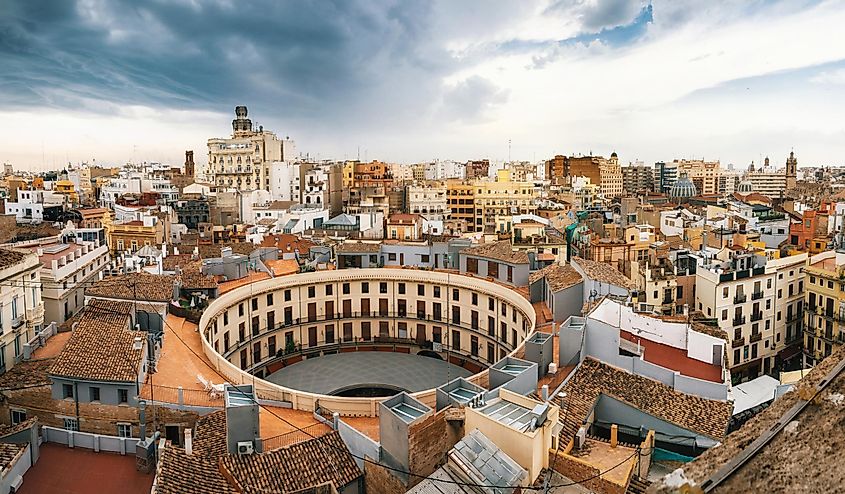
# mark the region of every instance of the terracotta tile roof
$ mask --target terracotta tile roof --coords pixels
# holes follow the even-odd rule
[[[567,265],[555,263],[533,273],[529,277],[529,283],[533,283],[543,278],[547,280],[552,291],[555,292],[571,287],[583,281],[582,275],[570,265]]]
[[[31,360],[20,362],[0,376],[0,390],[22,389],[25,388],[50,384],[48,373],[54,359],[47,359],[43,360]]]
[[[335,249],[337,254],[358,253],[378,253],[380,250],[380,243],[374,243],[352,242],[348,241],[341,244],[337,245]]]
[[[270,452],[247,455],[229,455],[226,444],[226,411],[217,411],[202,418],[197,421],[193,442],[193,455],[187,456],[182,448],[169,446],[165,449],[158,472],[156,493],[161,494],[193,494],[270,492],[279,493],[292,492],[313,487],[328,482],[333,482],[338,489],[361,477],[362,473],[337,432]]]
[[[238,492],[231,487],[221,473],[219,467],[219,459],[206,457],[195,452],[190,456],[186,455],[183,449],[168,445],[164,450],[157,473],[156,494],[233,494]]]
[[[460,255],[467,255],[492,259],[514,264],[527,264],[529,260],[527,253],[522,251],[514,251],[509,240],[481,244],[477,246],[464,249],[460,251]]]
[[[570,437],[575,434],[590,411],[598,397],[602,394],[610,396],[646,413],[694,432],[699,433],[720,441],[726,434],[732,411],[732,403],[711,400],[679,392],[657,381],[630,373],[620,369],[587,357],[571,377],[564,388],[568,395],[566,404],[569,410],[564,428],[565,437]]]
[[[635,283],[611,265],[609,264],[576,257],[572,257],[572,262],[578,264],[590,279],[618,286],[629,290],[633,290],[637,288]]]
[[[298,248],[300,255],[307,255],[311,247],[315,246],[316,244],[306,239],[302,239],[296,235],[292,234],[274,234],[272,235],[265,235],[260,245],[263,247],[275,247],[283,252],[294,253]]]
[[[184,271],[188,265],[201,264],[200,259],[193,259],[192,254],[170,254],[162,260],[162,268],[166,271],[175,271],[177,267],[181,267]]]
[[[395,213],[390,215],[387,222],[389,224],[395,224],[412,225],[416,223],[421,220],[421,216],[418,214]]]
[[[0,249],[0,269],[4,269],[19,263],[24,259],[27,254],[23,252],[16,250],[8,249]]]
[[[321,437],[298,443],[268,453],[249,455],[227,455],[221,461],[221,466],[226,469],[241,490],[259,492],[290,492],[310,488],[331,481],[338,490],[363,475],[337,432],[334,431]]]
[[[181,276],[182,287],[188,289],[211,289],[219,287],[213,276],[204,275],[197,271],[184,272]]]
[[[264,264],[272,271],[274,276],[281,276],[298,273],[300,268],[299,263],[294,259],[289,259],[285,260],[279,259],[281,260],[270,260],[264,261]]]
[[[259,247],[251,242],[241,242],[239,243],[225,243],[205,245],[197,245],[200,259],[204,259],[217,258],[221,257],[221,249],[224,247],[230,247],[233,254],[249,255]]]
[[[0,438],[4,438],[14,434],[16,434],[29,428],[37,422],[37,417],[32,417],[18,424],[14,425],[8,425],[0,424]]]
[[[172,299],[175,276],[171,275],[157,275],[144,272],[130,273],[106,278],[95,283],[86,290],[85,294],[92,297],[159,302],[168,302]]]
[[[220,410],[207,415],[197,420],[193,437],[194,451],[204,456],[217,457],[224,455],[228,453],[226,439],[226,414],[224,410]]]
[[[4,472],[18,461],[23,454],[27,444],[0,443],[0,471]]]
[[[146,333],[129,329],[132,304],[128,302],[93,300],[87,306],[84,314],[63,351],[54,361],[49,370],[49,375],[84,380],[122,382],[133,382],[137,379],[145,349],[134,350],[133,345],[136,336],[145,337]]]

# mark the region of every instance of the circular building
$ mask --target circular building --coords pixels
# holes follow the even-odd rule
[[[484,387],[487,381],[487,368],[518,350],[535,329],[535,312],[530,302],[522,295],[503,285],[475,277],[446,272],[402,269],[380,268],[314,272],[269,279],[231,290],[214,300],[204,312],[199,327],[204,350],[212,365],[233,384],[254,383],[259,398],[290,403],[294,409],[315,410],[317,405],[347,415],[376,416],[382,397],[405,390],[425,404],[435,405],[435,388],[460,376]]]
[[[747,180],[744,180],[738,184],[736,192],[742,195],[747,195],[753,192],[753,183]]]
[[[669,193],[670,200],[677,202],[683,202],[683,200],[688,199],[697,195],[697,189],[694,183],[689,178],[686,173],[682,173],[670,190]]]

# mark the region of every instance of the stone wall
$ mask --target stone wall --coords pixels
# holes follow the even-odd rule
[[[379,465],[369,462],[365,462],[364,471],[364,476],[365,492],[368,494],[404,494],[409,488],[389,470]]]
[[[598,469],[562,452],[550,451],[550,465],[554,465],[554,470],[564,476],[599,494],[624,494],[626,490],[626,486],[621,485],[605,480],[599,476],[600,472]]]
[[[421,476],[427,476],[434,472],[439,466],[445,462],[447,452],[462,438],[462,427],[456,426],[451,422],[446,422],[446,414],[447,408],[430,416],[426,419],[411,425],[409,429],[409,469],[414,473]],[[415,476],[409,479],[409,488],[421,481],[421,477]]]

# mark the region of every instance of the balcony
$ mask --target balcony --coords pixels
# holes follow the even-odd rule
[[[758,312],[753,312],[751,316],[751,320],[752,322],[759,321],[763,318],[763,315],[761,311],[756,311]]]
[[[16,329],[20,327],[24,324],[25,320],[24,314],[20,314],[16,316],[13,316],[12,321],[12,329]]]
[[[743,294],[736,294],[733,300],[734,304],[738,304],[745,303],[747,300],[747,295]]]
[[[33,325],[41,324],[43,322],[44,312],[44,307],[42,303],[36,307],[32,308],[28,308],[26,311],[26,318],[28,322]]]
[[[761,291],[757,291],[759,292],[753,292],[752,295],[752,300],[759,300],[759,299],[763,298],[763,292]]]
[[[736,326],[742,325],[746,323],[746,317],[744,316],[733,317],[733,325]]]
[[[732,348],[736,348],[741,347],[745,345],[745,337],[740,337],[742,338],[734,339],[731,344]]]
[[[758,332],[759,333],[754,333],[750,336],[749,341],[751,343],[757,342],[761,340],[762,338],[762,333]]]

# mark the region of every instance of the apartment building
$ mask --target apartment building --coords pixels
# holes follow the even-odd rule
[[[565,162],[564,173],[570,183],[573,177],[583,176],[589,178],[590,182],[598,186],[601,194],[606,198],[622,197],[624,190],[622,169],[619,164],[617,155],[614,151],[608,159],[598,156],[567,157]]]
[[[482,160],[472,160],[467,162],[465,166],[465,177],[470,180],[474,179],[487,178],[489,174],[490,163],[488,159],[484,159]]]
[[[764,257],[735,246],[720,250],[714,259],[708,259],[696,270],[696,306],[707,318],[716,318],[728,333],[730,344],[728,359],[734,382],[746,381],[762,374],[770,374],[783,365],[783,359],[793,357],[795,350],[796,336],[800,331],[796,315],[803,305],[799,295],[803,290],[803,282],[800,278],[800,271],[806,257],[792,256],[783,259],[770,261]]]
[[[673,164],[678,173],[678,178],[684,171],[696,187],[699,194],[704,195],[711,195],[719,193],[719,178],[721,174],[721,167],[719,161],[707,161],[703,160],[674,160]]]
[[[523,214],[532,214],[536,212],[535,195],[533,183],[512,181],[511,170],[498,170],[495,181],[481,180],[474,182],[475,191],[474,198],[475,214],[474,218],[475,226],[475,231],[488,231],[509,232],[512,225],[512,216]]]
[[[109,245],[112,251],[117,252],[128,250],[134,252],[146,245],[160,246],[167,238],[164,226],[164,222],[156,216],[146,215],[140,220],[135,220],[113,224],[109,233]]]
[[[206,180],[218,186],[232,187],[243,191],[261,189],[270,190],[270,164],[274,162],[292,161],[295,155],[295,143],[288,138],[281,139],[273,132],[265,130],[260,125],[257,131],[253,129],[252,121],[248,117],[247,106],[236,106],[235,111],[236,117],[232,122],[233,132],[231,138],[212,138],[208,140],[208,159],[205,175]]]
[[[388,164],[377,161],[366,163],[354,162],[354,172],[351,186],[348,190],[348,199],[346,212],[350,214],[381,212],[386,218],[390,211],[390,190],[394,182],[394,179]]]
[[[24,344],[31,340],[44,324],[44,305],[41,297],[39,263],[38,256],[25,250],[0,248],[0,282],[3,286],[0,292],[0,375],[13,367],[22,354]]]
[[[476,231],[475,222],[475,188],[470,180],[448,180],[446,185],[448,205],[450,213],[449,221],[461,226],[456,233],[468,232],[472,232]]]
[[[622,167],[623,185],[623,191],[627,194],[634,195],[640,192],[647,191],[652,191],[654,188],[654,169],[641,162]]]
[[[804,294],[805,310],[803,315],[804,327],[804,350],[803,361],[805,366],[813,366],[845,344],[845,253],[838,251],[828,251],[810,257],[806,262],[804,283],[806,290]]]
[[[103,229],[92,229],[84,238],[81,231],[75,238],[65,237],[55,242],[29,247],[41,263],[40,278],[43,282],[42,292],[45,320],[52,322],[62,323],[74,315],[85,305],[85,288],[91,283],[103,278],[103,271],[107,269],[110,259],[109,250]]]

